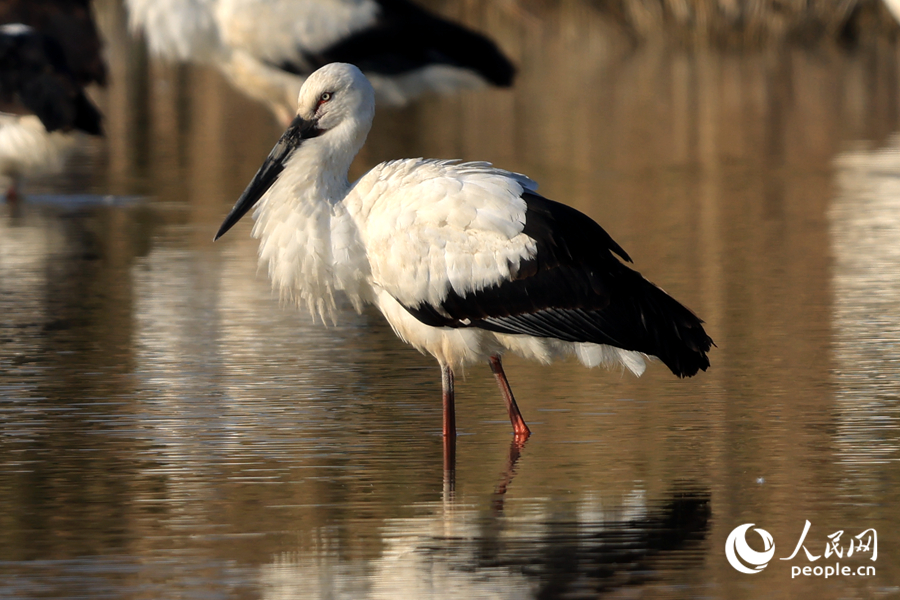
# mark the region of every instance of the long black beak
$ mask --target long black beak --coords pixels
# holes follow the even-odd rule
[[[221,225],[213,241],[219,239],[253,207],[273,184],[284,169],[286,162],[304,140],[316,137],[322,133],[315,121],[307,121],[297,115],[281,137]]]

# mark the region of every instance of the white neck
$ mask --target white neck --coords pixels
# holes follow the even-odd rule
[[[358,310],[365,299],[364,283],[369,270],[356,228],[341,202],[350,188],[347,176],[350,162],[355,154],[340,150],[335,138],[327,139],[333,131],[304,142],[288,160],[282,173],[262,200],[255,216],[257,220],[253,230],[254,237],[260,238],[260,263],[266,263],[274,288],[278,289],[281,298],[293,300],[323,321],[335,321],[334,290],[343,290]]]

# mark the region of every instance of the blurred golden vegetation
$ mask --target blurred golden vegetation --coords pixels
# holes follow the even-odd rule
[[[805,45],[829,42],[851,45],[884,36],[895,37],[899,27],[881,0],[588,0],[595,10],[605,15],[612,25],[634,41],[646,41],[664,39],[687,45],[712,45],[730,47],[751,47],[771,43],[799,43]],[[552,0],[505,0],[509,10],[537,15],[571,2]]]

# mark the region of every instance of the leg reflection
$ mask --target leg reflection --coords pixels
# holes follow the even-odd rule
[[[524,448],[528,438],[524,436],[515,435],[511,441],[506,462],[506,467],[494,491],[492,502],[492,507],[495,512],[499,513],[503,512],[505,494],[516,473],[515,467]]]

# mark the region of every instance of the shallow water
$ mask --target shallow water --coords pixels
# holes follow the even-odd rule
[[[26,183],[25,200],[0,212],[0,598],[404,598],[775,597],[867,598],[900,596],[898,519],[900,431],[900,150],[896,48],[738,55],[621,49],[588,4],[571,3],[511,17],[503,3],[440,8],[495,35],[522,68],[515,90],[474,92],[381,112],[354,172],[387,158],[419,155],[484,160],[534,176],[546,196],[572,204],[596,218],[634,258],[636,267],[703,317],[716,343],[709,372],[680,381],[657,362],[640,378],[563,363],[544,367],[509,358],[506,369],[533,435],[523,447],[516,446],[489,369],[473,368],[457,383],[459,436],[455,474],[442,472],[439,370],[434,362],[400,343],[377,312],[342,310],[339,324],[325,328],[273,297],[245,222],[214,245],[212,234],[281,131],[265,109],[242,97],[213,71],[154,63],[128,39],[120,7],[101,1],[100,18],[111,47],[112,86],[95,94],[107,117],[107,140],[86,141],[64,176]],[[726,561],[726,539],[745,522],[771,533],[776,552],[762,573],[741,574]],[[857,546],[849,557],[850,539],[871,528],[877,533],[877,557]],[[876,572],[825,578],[812,570],[836,564]],[[840,530],[840,555],[824,556],[829,536]],[[789,559],[808,520],[805,548]],[[747,532],[749,546],[764,551],[759,533]]]

